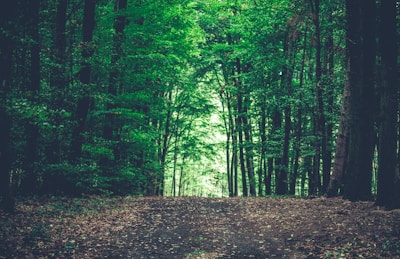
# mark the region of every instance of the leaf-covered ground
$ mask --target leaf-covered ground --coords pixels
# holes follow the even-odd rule
[[[0,212],[0,258],[168,258],[400,258],[400,210],[385,211],[375,207],[372,202],[358,202],[354,203],[337,198],[333,199],[319,198],[309,200],[290,198],[229,198],[219,199],[186,197],[182,198],[104,197],[71,198],[54,197],[21,200],[17,202],[17,214],[10,215]]]

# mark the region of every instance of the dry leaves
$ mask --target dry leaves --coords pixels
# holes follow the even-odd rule
[[[54,197],[48,198],[22,200],[17,203],[17,215],[8,215],[0,212],[0,258],[102,258],[106,257],[119,258],[373,258],[391,258],[400,257],[400,210],[385,211],[375,207],[372,202],[350,202],[337,198],[333,199],[319,198],[309,200],[290,198],[229,198],[217,199],[188,197],[174,198],[152,197],[97,197],[77,198]]]

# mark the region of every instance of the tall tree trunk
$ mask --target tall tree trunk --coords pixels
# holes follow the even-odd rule
[[[333,169],[327,189],[326,194],[329,197],[333,197],[338,195],[338,189],[342,186],[344,173],[346,170],[346,159],[348,151],[348,126],[350,111],[350,101],[349,80],[347,77],[344,87],[342,97],[342,105],[339,126],[337,138],[336,142],[336,146],[334,160]],[[348,78],[350,73],[349,70],[351,65],[347,64],[347,72],[346,73]],[[348,57],[347,58],[347,63],[349,62]]]
[[[250,101],[248,95],[248,93],[246,93],[244,99],[243,115],[242,120],[243,128],[245,139],[246,162],[247,171],[249,180],[250,194],[252,196],[256,196],[256,184],[254,172],[253,150],[253,143],[251,129],[251,123],[249,123],[248,118],[248,106],[250,105]]]
[[[166,164],[166,160],[169,149],[169,144],[171,137],[171,130],[172,108],[172,93],[173,89],[170,89],[167,94],[167,113],[165,121],[165,126],[162,130],[164,133],[161,138],[161,142],[159,145],[159,155],[160,171],[158,175],[156,173],[155,179],[151,179],[155,185],[154,192],[148,194],[163,196],[164,192],[164,180]]]
[[[334,88],[333,84],[334,76],[334,53],[333,28],[330,24],[327,30],[327,36],[325,40],[324,57],[324,64],[323,73],[326,78],[325,82],[327,85],[326,90],[327,102],[326,106],[326,111],[329,117],[333,116],[334,94]],[[325,148],[323,148],[322,159],[323,164],[322,167],[322,173],[323,177],[322,186],[321,192],[325,194],[327,190],[329,184],[331,172],[332,162],[332,147],[333,131],[334,123],[331,118],[326,120],[326,126],[324,134],[325,138]],[[328,17],[328,23],[331,24],[333,23],[332,12],[332,8],[329,4]]]
[[[287,62],[282,68],[281,81],[281,89],[285,98],[283,102],[284,104],[284,131],[282,152],[282,156],[280,162],[280,167],[277,171],[278,173],[276,176],[276,193],[280,195],[285,195],[288,191],[288,184],[289,162],[289,153],[290,133],[292,125],[291,118],[291,104],[290,97],[292,93],[292,82],[293,70],[294,56],[293,39],[287,34],[284,44],[284,54],[286,58]]]
[[[278,186],[280,185],[278,181],[282,179],[279,175],[281,170],[282,162],[282,157],[281,150],[275,150],[274,152],[275,158],[274,156],[273,160],[269,161],[269,166],[271,169],[272,167],[275,172],[275,192],[276,194],[280,194],[280,190]],[[282,125],[282,114],[277,105],[274,109],[272,117],[272,135],[276,138],[279,131]],[[272,174],[270,178],[268,179],[272,179]],[[281,147],[276,147],[279,148]]]
[[[266,127],[267,119],[266,102],[267,102],[265,93],[262,93],[261,113],[261,118],[259,127],[260,131],[261,146],[260,163],[259,185],[260,191],[259,195],[261,196],[262,194],[262,188],[261,186],[263,183],[266,189],[267,184],[268,186],[267,179],[267,158],[266,154],[267,150],[266,151],[267,145],[267,136]]]
[[[367,200],[371,199],[371,190],[372,164],[374,144],[374,105],[375,100],[374,85],[375,52],[375,7],[376,1],[370,0],[354,0],[352,1],[346,1],[347,21],[347,54],[349,57],[349,66],[350,107],[349,128],[349,141],[346,172],[345,174],[344,197],[351,200]]]
[[[246,176],[246,164],[244,150],[244,146],[243,129],[242,131],[243,125],[239,116],[236,119],[237,130],[238,134],[238,139],[239,157],[239,161],[242,180],[242,192],[244,197],[248,197],[248,192]],[[238,110],[240,106],[241,108],[242,99],[243,98],[238,96]]]
[[[114,21],[114,25],[113,46],[111,52],[111,68],[109,77],[108,92],[111,101],[106,104],[107,113],[105,117],[106,119],[103,130],[103,136],[105,140],[110,141],[116,140],[113,146],[113,161],[109,157],[103,158],[102,165],[106,171],[113,171],[112,168],[120,158],[120,154],[118,145],[120,137],[117,132],[118,123],[116,115],[112,110],[116,108],[114,102],[118,92],[123,88],[121,65],[118,63],[123,56],[123,52],[122,45],[125,38],[124,31],[126,23],[126,18],[125,14],[120,14],[120,12],[125,12],[127,5],[127,0],[115,0],[114,7],[114,11],[117,15]],[[142,165],[138,165],[139,169]]]
[[[238,144],[237,129],[237,125],[235,125],[232,129],[231,137],[232,139],[232,160],[231,173],[233,176],[233,196],[238,196]],[[233,115],[230,120],[232,120],[232,126],[234,123]]]
[[[397,67],[398,47],[396,43],[396,13],[397,15],[396,5],[398,1],[394,0],[382,0],[380,11],[380,34],[379,34],[381,58],[381,70],[382,80],[380,102],[379,136],[378,159],[379,168],[378,166],[377,204],[383,206],[390,208],[400,207],[400,197],[396,188],[395,180],[396,176],[396,166],[398,165],[397,156],[397,146],[394,140],[397,136],[398,91],[397,83]]]
[[[179,131],[179,126],[180,112],[178,111],[175,124],[174,131],[175,138],[174,145],[173,164],[173,170],[172,187],[173,191],[172,189],[173,196],[176,196],[176,180],[177,162],[178,158],[179,140],[180,136]]]
[[[33,103],[37,102],[36,98],[38,95],[40,88],[40,59],[39,24],[39,1],[30,1],[28,5],[29,5],[27,17],[29,17],[28,26],[30,36],[32,40],[30,51],[31,56],[30,65],[30,83],[28,89],[27,88],[28,97]],[[36,192],[38,188],[38,177],[36,173],[37,169],[38,151],[39,129],[33,118],[30,121],[26,122],[25,129],[26,127],[26,138],[25,159],[24,164],[25,174],[21,184],[21,189],[24,194],[32,194]]]
[[[246,173],[246,164],[245,151],[244,144],[245,146],[244,131],[244,124],[243,117],[245,116],[244,111],[244,95],[243,86],[240,78],[242,71],[240,59],[236,57],[235,67],[236,65],[236,73],[233,69],[232,73],[233,81],[237,89],[237,110],[236,123],[237,127],[236,128],[238,133],[239,157],[240,166],[242,178],[242,188],[243,196],[248,196],[247,180]]]
[[[232,153],[231,158],[227,158],[231,160],[231,165],[230,170],[231,180],[232,196],[238,196],[238,159],[237,154],[238,156],[237,131],[237,125],[235,124],[234,113],[232,102],[232,98],[231,94],[227,93],[226,94],[227,106],[228,114],[229,128],[230,132],[229,134],[231,139],[232,147]],[[228,84],[228,79],[227,82]]]
[[[122,45],[125,37],[124,33],[124,29],[126,24],[126,16],[117,13],[126,10],[127,0],[116,0],[115,3],[114,10],[118,15],[117,16],[114,21],[114,27],[113,46],[111,56],[111,67],[108,88],[108,93],[113,101],[118,91],[118,86],[122,84],[121,80],[121,76],[120,65],[118,62],[121,58],[123,54]],[[103,135],[106,140],[112,140],[115,123],[114,113],[111,110],[115,108],[115,106],[113,102],[107,103],[107,109],[109,112],[107,113],[105,125],[103,131]]]
[[[314,180],[313,184],[313,188],[310,193],[316,195],[320,187],[320,164],[321,154],[325,154],[326,150],[325,123],[324,107],[323,96],[323,88],[321,78],[322,73],[321,62],[321,43],[320,14],[320,1],[318,0],[311,1],[311,5],[313,13],[313,18],[315,29],[315,44],[316,52],[315,59],[316,65],[315,70],[316,92],[316,101],[317,105],[315,114],[314,125],[316,138],[315,149],[315,154],[313,162],[314,163],[313,170],[313,176]]]
[[[233,165],[231,159],[231,133],[232,135],[234,125],[233,125],[231,117],[232,116],[231,111],[230,97],[228,92],[224,88],[223,84],[218,80],[219,88],[219,95],[221,103],[222,109],[222,114],[224,125],[226,137],[225,144],[225,151],[226,167],[228,187],[228,191],[229,197],[234,197],[234,190],[233,185],[234,181],[233,176],[233,171],[232,169]],[[217,79],[218,79],[218,75],[218,71],[215,71]],[[225,77],[225,83],[228,83],[228,79]]]
[[[12,119],[7,110],[6,104],[8,95],[11,90],[11,73],[13,64],[12,57],[14,46],[12,35],[12,33],[0,33],[0,99],[0,180],[0,184],[1,208],[5,211],[10,213],[14,211],[14,204],[10,189],[10,173],[12,161],[10,135],[12,124]],[[16,7],[16,1],[9,2],[2,2],[0,5],[0,28],[7,31],[11,31],[13,29],[10,25],[13,21],[15,17]]]
[[[57,5],[56,24],[56,28],[54,38],[54,48],[55,46],[54,61],[55,65],[52,69],[52,74],[50,78],[50,85],[52,89],[53,99],[52,107],[58,111],[55,115],[55,124],[58,125],[62,124],[61,112],[65,107],[65,96],[67,83],[66,76],[66,50],[67,46],[66,33],[66,17],[68,4],[68,0],[59,0]],[[63,135],[59,128],[56,126],[53,130],[52,138],[49,145],[46,149],[46,154],[49,164],[60,163],[62,159],[61,157],[62,143],[59,138]]]
[[[297,116],[296,114],[297,120],[295,130],[294,153],[295,151],[294,158],[293,173],[291,177],[290,182],[289,194],[294,195],[296,194],[296,186],[298,174],[300,153],[300,146],[302,134],[303,114],[302,102],[300,103],[297,109]],[[303,45],[302,60],[299,78],[299,89],[303,88],[304,72],[306,57],[307,35],[306,33],[304,34]],[[303,96],[302,91],[300,90],[299,99],[302,100]]]
[[[83,134],[85,129],[86,121],[89,110],[90,104],[91,65],[89,59],[94,55],[93,35],[95,24],[95,18],[96,0],[85,0],[84,8],[82,33],[81,54],[83,60],[82,67],[80,71],[80,79],[83,89],[83,94],[78,100],[75,115],[76,126],[73,131],[72,138],[70,159],[74,162],[78,162],[82,154],[82,146],[84,143],[84,138]]]

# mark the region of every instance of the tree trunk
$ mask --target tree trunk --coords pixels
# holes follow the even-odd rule
[[[40,90],[40,59],[39,26],[39,1],[30,1],[27,13],[27,17],[29,17],[28,27],[30,36],[33,42],[30,49],[30,54],[31,58],[30,63],[30,83],[27,89],[28,97],[33,103],[37,102],[36,98]],[[35,118],[30,119],[32,120],[26,122],[25,126],[26,134],[26,142],[24,166],[25,174],[21,183],[21,191],[25,194],[35,194],[38,188],[37,164],[38,158],[37,153],[38,155],[39,128],[35,122]]]
[[[249,180],[250,194],[252,196],[256,196],[256,184],[254,172],[253,150],[253,143],[251,131],[251,123],[249,123],[248,118],[248,112],[247,112],[250,101],[248,97],[248,93],[246,93],[246,95],[244,99],[244,103],[242,121],[245,139],[246,162],[247,171]]]
[[[313,186],[310,193],[314,195],[316,194],[320,188],[320,164],[321,154],[325,154],[326,150],[325,121],[324,109],[323,94],[323,86],[321,80],[322,71],[321,64],[321,39],[320,18],[319,20],[320,12],[320,1],[318,0],[311,1],[311,5],[313,13],[313,18],[315,29],[315,44],[316,52],[315,59],[316,65],[315,70],[316,92],[316,101],[317,105],[315,115],[314,123],[316,140],[315,147],[315,151],[313,171],[313,177],[314,181],[312,186]]]
[[[238,133],[239,157],[240,168],[242,177],[242,191],[244,197],[248,196],[247,180],[246,173],[246,166],[245,149],[244,144],[245,146],[244,133],[244,122],[243,117],[245,116],[244,111],[244,107],[243,103],[244,99],[244,95],[242,83],[239,77],[242,72],[241,63],[239,58],[236,58],[235,66],[236,68],[236,73],[233,69],[232,72],[233,82],[237,89],[237,105],[236,128]]]
[[[66,75],[66,50],[67,46],[66,33],[66,15],[68,3],[68,0],[60,0],[57,5],[56,26],[54,41],[54,46],[55,50],[54,57],[54,61],[55,65],[52,69],[52,74],[50,78],[50,84],[53,95],[53,99],[52,108],[58,111],[55,115],[54,121],[56,125],[62,124],[61,112],[65,107],[65,96],[67,84]],[[60,139],[63,135],[59,128],[55,127],[53,130],[52,138],[49,145],[46,149],[46,153],[47,161],[51,164],[60,163],[62,159],[61,157],[62,143]]]
[[[218,78],[218,72],[216,72],[217,81],[219,85],[219,95],[221,103],[222,109],[222,114],[224,125],[226,137],[225,144],[225,151],[226,167],[228,187],[228,191],[229,197],[234,197],[234,190],[233,185],[234,181],[233,176],[233,172],[232,168],[233,166],[230,153],[231,147],[231,135],[233,131],[233,121],[231,118],[232,114],[231,113],[231,107],[229,93],[226,92],[223,85]],[[225,83],[228,83],[228,80],[225,80]]]
[[[11,33],[0,33],[0,98],[0,175],[0,182],[1,208],[5,211],[10,213],[14,211],[14,202],[10,190],[10,173],[12,160],[11,153],[10,133],[12,125],[12,119],[7,110],[6,104],[8,95],[11,90],[11,72],[13,64],[12,61],[12,56],[14,45]],[[15,0],[10,2],[3,2],[0,6],[0,28],[6,30],[13,30],[8,26],[15,19],[16,4]]]
[[[279,175],[281,170],[282,164],[281,150],[275,150],[274,152],[275,157],[274,157],[273,161],[269,161],[269,166],[273,168],[275,172],[275,192],[276,194],[280,194],[280,187],[277,187],[281,184],[277,181],[279,181],[282,179]],[[279,112],[278,107],[274,107],[272,122],[272,134],[276,139],[276,136],[282,125],[282,115],[280,111]],[[270,178],[271,180],[272,178],[272,174]]]
[[[171,130],[172,108],[172,88],[167,94],[167,114],[165,124],[165,128],[162,130],[164,133],[162,137],[159,149],[160,149],[159,156],[160,170],[158,175],[155,175],[155,179],[152,179],[153,183],[155,186],[155,191],[151,195],[156,195],[163,196],[164,192],[164,181],[166,162],[167,155],[169,150],[171,134]]]
[[[342,104],[341,113],[338,132],[336,143],[336,147],[334,159],[333,170],[327,189],[326,194],[329,197],[333,197],[338,195],[338,189],[342,186],[343,180],[343,175],[346,170],[346,159],[348,151],[348,127],[350,107],[350,100],[349,81],[350,80],[346,79],[342,96]],[[347,65],[347,70],[350,69],[350,65]],[[347,71],[347,78],[350,73]]]
[[[242,180],[242,192],[244,197],[248,197],[248,191],[246,178],[246,167],[245,163],[246,163],[244,152],[244,143],[243,132],[242,130],[243,126],[240,118],[236,118],[236,122],[238,134],[239,157],[239,161],[241,174]],[[242,98],[238,96],[238,110],[241,105],[239,107],[239,103],[243,103],[242,102]]]
[[[349,58],[349,74],[350,106],[349,129],[349,145],[344,185],[344,197],[351,200],[367,200],[371,199],[371,190],[372,164],[374,144],[374,109],[375,95],[374,91],[375,47],[375,1],[371,0],[355,0],[346,2],[347,20],[347,54]]]
[[[289,192],[292,196],[296,194],[296,185],[297,181],[299,164],[300,152],[300,146],[302,134],[303,114],[302,116],[303,110],[301,102],[297,108],[297,120],[295,130],[294,156],[294,160],[293,173],[290,180],[290,185]],[[304,76],[304,72],[306,57],[307,37],[307,33],[304,34],[303,45],[302,60],[300,73],[299,78],[299,90],[300,88],[299,99],[301,100],[303,99],[303,95],[301,91],[303,87]]]
[[[118,91],[118,86],[122,84],[121,79],[121,75],[120,68],[118,62],[121,58],[123,54],[122,45],[125,37],[124,33],[124,29],[126,24],[126,19],[125,15],[117,15],[114,21],[114,27],[113,46],[111,56],[111,68],[108,87],[108,93],[112,101],[112,102],[107,103],[107,112],[105,125],[103,131],[103,135],[106,140],[112,140],[115,126],[115,115],[111,110],[115,108],[113,100],[116,96]],[[126,10],[127,0],[116,0],[115,2],[114,11],[117,13]]]
[[[324,56],[324,66],[323,73],[326,78],[326,91],[325,93],[327,97],[326,111],[329,116],[333,115],[334,95],[334,87],[333,83],[334,77],[334,52],[333,29],[330,24],[327,30],[327,36],[325,41]],[[322,186],[321,192],[325,194],[327,190],[330,180],[331,171],[332,163],[332,147],[333,131],[334,123],[332,119],[326,119],[326,126],[324,134],[325,138],[325,148],[323,148],[322,157],[322,173],[323,177]],[[331,24],[333,23],[332,14],[332,8],[329,4],[328,17],[328,23]]]
[[[267,174],[265,178],[266,194],[267,195],[271,195],[272,193],[272,176],[274,169],[274,159],[272,158],[268,158],[268,169],[266,174]]]
[[[398,108],[397,61],[396,26],[396,17],[397,11],[396,7],[397,1],[393,0],[382,0],[380,11],[380,32],[379,37],[380,41],[381,63],[382,86],[381,84],[379,131],[378,166],[377,204],[389,208],[393,208],[400,207],[400,198],[397,193],[395,181],[396,175],[396,166],[398,165],[397,156],[397,146],[394,140],[397,136],[397,114]]]
[[[295,51],[293,45],[293,40],[288,34],[284,43],[284,54],[288,63],[284,65],[282,69],[281,80],[281,89],[286,99],[283,99],[284,107],[284,131],[282,152],[282,156],[280,162],[280,167],[277,172],[276,179],[276,193],[280,195],[285,195],[288,191],[288,184],[289,162],[289,155],[290,133],[292,125],[291,118],[291,100],[290,100],[292,92],[292,81],[293,73],[294,55]]]
[[[95,24],[95,10],[97,0],[85,0],[83,19],[81,54],[83,60],[82,67],[80,71],[80,79],[83,89],[82,97],[78,98],[77,107],[75,113],[75,117],[76,125],[73,131],[72,138],[70,159],[74,162],[79,162],[82,154],[82,146],[84,142],[84,138],[83,133],[84,133],[87,116],[89,111],[90,103],[91,65],[89,59],[94,55],[93,35]]]
[[[260,165],[259,184],[260,192],[259,194],[261,197],[262,193],[262,183],[264,183],[265,189],[268,184],[267,181],[267,158],[266,154],[267,150],[266,151],[267,145],[267,138],[266,125],[267,121],[266,102],[267,102],[265,93],[262,93],[261,114],[261,118],[259,127],[260,129],[261,148],[260,161]]]

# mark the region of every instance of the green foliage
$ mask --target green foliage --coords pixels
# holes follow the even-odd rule
[[[262,159],[281,158],[284,132],[283,120],[273,126],[274,111],[282,112],[287,108],[291,108],[290,155],[292,160],[297,110],[302,112],[300,150],[300,162],[315,155],[313,125],[315,102],[313,23],[308,5],[295,1],[221,1],[217,0],[169,1],[128,1],[127,9],[116,11],[113,2],[99,1],[96,6],[96,25],[93,42],[81,42],[83,11],[81,4],[74,0],[69,2],[66,15],[66,47],[62,54],[62,44],[55,40],[57,24],[57,4],[48,2],[41,5],[40,28],[41,90],[34,95],[28,91],[30,80],[31,39],[27,39],[25,23],[16,28],[15,36],[20,41],[14,54],[13,87],[6,104],[14,122],[12,135],[14,162],[13,168],[22,172],[22,178],[31,173],[25,171],[26,147],[32,143],[37,143],[37,156],[33,171],[43,192],[76,194],[89,193],[150,195],[166,193],[170,194],[174,180],[180,194],[222,196],[228,194],[220,188],[227,185],[225,151],[228,133],[230,156],[239,146],[231,141],[244,127],[237,125],[239,117],[247,118],[251,141],[240,143],[252,157],[256,168],[260,168]],[[344,70],[339,50],[335,55],[334,76],[325,75],[320,83],[330,92],[324,96],[325,103],[333,99],[332,109],[324,111],[328,122],[333,123],[336,131],[340,104]],[[322,12],[328,12],[328,4],[335,7],[332,21],[323,21],[322,39],[331,27],[337,49],[343,48],[343,9],[339,3],[324,3]],[[88,97],[89,112],[83,122],[77,119],[79,101],[84,95]],[[91,84],[83,84],[80,79],[83,62],[89,62],[91,71]],[[71,158],[73,141],[81,137],[82,155],[76,159]],[[26,125],[35,125],[38,129],[37,142],[27,139]],[[280,74],[287,65],[293,72],[293,80],[284,85]],[[116,35],[114,23],[121,17],[127,18],[122,35]],[[287,38],[294,41],[290,60],[283,47]],[[245,111],[238,112],[238,95],[243,97]],[[82,52],[93,52],[92,58],[83,61]],[[75,132],[80,124],[82,133],[76,137]],[[265,132],[261,132],[263,118],[265,122]],[[261,136],[265,134],[267,143],[262,143]],[[306,167],[305,162],[301,162],[300,168]],[[333,142],[328,147],[333,151]],[[19,186],[16,179],[13,186]]]

